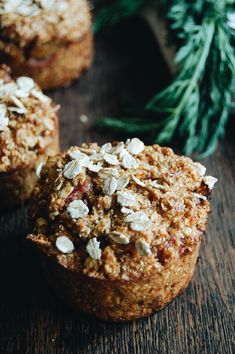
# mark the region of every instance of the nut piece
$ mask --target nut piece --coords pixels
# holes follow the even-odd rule
[[[74,246],[72,241],[66,236],[59,236],[56,240],[56,246],[58,250],[65,254],[70,253],[74,250]]]
[[[85,203],[81,200],[74,200],[68,205],[67,210],[67,211],[71,217],[72,218],[76,219],[84,217],[89,213],[89,209]]]
[[[93,239],[90,239],[86,247],[86,249],[88,253],[91,258],[97,260],[101,258],[102,252],[99,246],[100,246],[100,242],[95,238],[91,238]]]

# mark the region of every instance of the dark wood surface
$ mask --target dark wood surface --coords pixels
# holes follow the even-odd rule
[[[106,323],[73,313],[62,303],[58,300],[46,283],[41,273],[37,258],[31,247],[25,240],[25,236],[30,229],[27,220],[27,207],[22,207],[12,212],[0,215],[0,270],[1,274],[0,305],[0,353],[5,354],[15,353],[29,354],[96,353],[101,354],[118,353],[171,353],[176,354],[195,353],[222,354],[235,352],[233,332],[234,278],[235,194],[234,126],[231,124],[227,138],[219,147],[213,157],[208,158],[204,162],[208,169],[208,173],[218,177],[219,182],[213,192],[212,203],[212,213],[209,221],[208,232],[203,241],[200,256],[192,282],[185,292],[165,309],[148,318],[124,324],[116,324]],[[93,119],[102,115],[116,115],[121,112],[120,95],[124,88],[132,91],[137,101],[149,96],[168,79],[154,40],[148,32],[139,22],[133,21],[111,36],[100,37],[96,39],[96,52],[93,68],[70,88],[49,93],[61,106],[60,115],[61,141],[63,149],[87,141],[105,142],[113,138],[120,139],[119,135],[110,135],[106,132],[99,132],[91,127]],[[81,123],[78,117],[84,113],[90,118],[88,124]]]

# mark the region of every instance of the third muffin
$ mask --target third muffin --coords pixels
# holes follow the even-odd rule
[[[40,0],[36,1],[32,0],[0,0],[0,53],[1,61],[7,63],[11,68],[14,75],[17,76],[26,75],[31,77],[44,89],[70,85],[71,81],[79,76],[81,72],[90,66],[92,60],[93,42],[91,27],[91,17],[88,5],[86,0]]]

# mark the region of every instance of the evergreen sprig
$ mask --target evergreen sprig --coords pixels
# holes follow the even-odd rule
[[[146,104],[144,114],[138,118],[115,119],[106,117],[98,121],[98,126],[104,126],[133,134],[148,132],[154,133],[154,141],[161,144],[168,143],[176,136],[180,136],[183,143],[184,152],[189,155],[196,150],[203,157],[210,155],[215,149],[219,138],[223,137],[231,103],[232,91],[232,82],[235,71],[235,64],[232,32],[227,23],[227,15],[235,3],[234,0],[198,0],[193,2],[189,0],[159,0],[158,3],[165,12],[170,39],[178,48],[175,60],[179,68],[178,74],[172,83],[164,90],[156,95]],[[144,5],[144,1],[136,0],[125,1],[117,0],[113,3],[128,7],[124,11],[119,13],[119,18],[125,17],[127,13],[131,15]],[[112,23],[111,5],[106,9],[109,19],[108,24],[117,22],[117,12]],[[98,16],[100,29],[102,22]],[[130,6],[131,3],[139,6]],[[145,0],[148,5],[150,0]]]

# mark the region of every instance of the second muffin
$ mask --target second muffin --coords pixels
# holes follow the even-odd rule
[[[15,82],[11,77],[9,73],[9,69],[4,65],[0,67],[0,183],[1,209],[12,207],[29,198],[37,178],[36,173],[36,169],[39,175],[41,163],[46,160],[47,156],[56,154],[59,150],[59,135],[57,113],[58,106],[54,105],[49,97],[45,96],[32,79],[28,77],[19,77]]]

